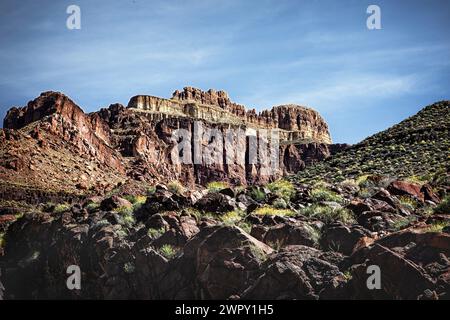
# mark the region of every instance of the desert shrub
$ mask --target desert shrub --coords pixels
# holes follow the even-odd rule
[[[94,224],[92,226],[93,229],[97,229],[97,228],[99,229],[110,224],[107,219],[104,219],[100,220]]]
[[[171,181],[167,186],[168,190],[175,194],[177,194],[179,195],[184,193],[185,191],[184,187],[183,186],[180,182],[176,181]]]
[[[130,274],[131,274],[135,272],[135,266],[132,262],[128,262],[124,264],[123,269],[125,273]]]
[[[373,191],[369,190],[371,189],[365,188],[361,188],[358,192],[358,196],[362,198],[370,198],[372,195]]]
[[[346,187],[350,188],[359,189],[359,187],[355,180],[353,179],[346,179],[339,183],[342,187]]]
[[[250,234],[252,229],[252,225],[250,223],[240,220],[237,224],[237,226],[244,230],[246,233]]]
[[[158,251],[161,255],[168,259],[169,259],[173,258],[176,254],[176,251],[172,245],[168,244],[165,244],[159,248]]]
[[[243,212],[242,212],[238,210],[233,210],[235,211],[230,211],[220,216],[220,220],[226,224],[233,225],[242,219]]]
[[[149,228],[147,232],[147,234],[150,238],[154,239],[158,238],[163,234],[165,233],[165,228],[158,228],[160,229],[153,228]]]
[[[312,202],[330,201],[334,202],[341,203],[343,202],[343,198],[339,195],[336,193],[325,188],[314,188],[310,191],[310,195]]]
[[[255,245],[251,244],[250,243],[249,248],[251,253],[261,262],[263,262],[267,260],[268,256],[263,250]]]
[[[127,195],[123,197],[126,199],[134,205],[135,204],[142,204],[146,202],[147,196],[143,195]]]
[[[113,211],[121,215],[125,215],[130,214],[133,212],[133,208],[132,207],[124,206],[120,206],[122,207],[115,208]]]
[[[411,211],[413,211],[417,208],[418,204],[418,202],[410,197],[408,196],[399,196],[398,199],[402,206]]]
[[[131,207],[123,206],[115,209],[114,208],[114,212],[115,212],[120,215],[119,216],[120,220],[120,224],[127,227],[131,227],[135,223],[135,219],[133,215],[133,208]]]
[[[282,198],[279,198],[275,200],[272,205],[274,205],[272,206],[278,209],[285,209],[287,208],[287,204],[286,200]]]
[[[57,214],[65,212],[69,210],[70,208],[70,206],[69,205],[64,203],[65,204],[57,204],[53,210],[54,211],[52,212]]]
[[[357,177],[356,181],[355,181],[358,186],[363,187],[367,187],[368,181],[368,177],[371,175],[365,174],[363,175],[362,175],[358,177]]]
[[[135,223],[135,219],[133,215],[131,214],[127,214],[122,217],[122,219],[121,224],[127,227],[131,227]]]
[[[254,211],[254,214],[261,215],[271,215],[286,216],[290,216],[295,215],[295,212],[291,210],[287,209],[277,209],[273,207],[268,206],[264,206],[260,208],[259,208]]]
[[[151,186],[149,187],[148,187],[146,191],[147,193],[147,195],[152,195],[156,192],[156,188],[155,186]]]
[[[283,180],[278,180],[268,184],[267,187],[271,192],[288,201],[295,195],[296,191],[294,185],[289,181],[282,179]]]
[[[442,232],[442,230],[446,227],[450,225],[450,223],[448,222],[435,222],[427,227],[426,231],[429,232]]]
[[[265,200],[266,195],[264,191],[258,188],[252,188],[250,192],[250,197],[254,200],[258,202],[263,202],[261,201]]]
[[[207,184],[207,188],[209,192],[218,192],[224,189],[229,187],[228,183],[220,181],[214,181],[216,182],[211,182]]]
[[[430,178],[424,175],[420,176],[416,175],[411,175],[413,176],[406,177],[404,180],[410,183],[412,183],[422,185],[428,182]]]
[[[442,202],[435,207],[434,212],[438,214],[446,214],[450,213],[450,196],[446,196],[442,201]]]
[[[417,217],[413,216],[408,216],[406,217],[402,217],[402,218],[395,221],[391,224],[391,228],[395,231],[398,231],[406,228],[410,226],[410,224],[416,221],[417,219]]]
[[[98,209],[100,207],[100,203],[96,202],[90,202],[86,205],[86,209],[90,211],[94,211]]]
[[[122,238],[126,237],[128,233],[124,230],[122,229],[117,230],[115,231],[116,235],[120,238]]]
[[[305,216],[317,218],[324,221],[329,222],[333,221],[338,220],[346,224],[355,223],[355,219],[352,212],[348,209],[339,207],[340,208],[335,208],[325,205],[313,204],[313,205],[306,207],[301,210],[301,214],[305,215]]]
[[[234,188],[235,193],[238,194],[244,191],[245,191],[246,187],[241,185],[237,186]]]

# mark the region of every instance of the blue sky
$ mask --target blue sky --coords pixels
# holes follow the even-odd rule
[[[0,115],[2,119],[10,106],[22,106],[43,91],[52,90],[64,92],[86,111],[94,111],[116,102],[126,104],[131,96],[144,93],[169,98],[174,90],[188,85],[206,89],[211,88],[227,90],[234,101],[260,110],[277,104],[294,103],[309,106],[319,111],[329,124],[333,141],[355,143],[412,115],[425,106],[436,101],[450,98],[450,1],[311,0],[307,1],[260,0],[222,1],[207,0],[177,1],[124,0],[120,1],[57,1],[1,0],[0,5]],[[366,29],[367,6],[375,3],[381,7],[381,30]],[[67,5],[75,4],[81,7],[81,30],[66,29]]]

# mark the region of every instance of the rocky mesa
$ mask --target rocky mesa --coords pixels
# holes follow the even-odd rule
[[[36,201],[40,198],[52,199],[67,195],[107,192],[124,184],[141,187],[159,182],[178,181],[185,185],[204,185],[212,181],[227,181],[234,185],[266,183],[286,174],[302,170],[305,166],[327,158],[331,153],[346,147],[345,145],[332,145],[327,124],[317,112],[311,109],[295,105],[276,106],[270,110],[257,113],[231,101],[226,92],[211,90],[205,91],[186,86],[182,91],[175,91],[170,99],[141,95],[132,97],[126,107],[120,104],[113,104],[96,112],[86,113],[70,98],[59,92],[45,92],[22,108],[10,108],[4,120],[4,127],[0,132],[1,147],[0,154],[0,179],[2,183],[1,191],[4,198],[12,200],[27,200]],[[190,138],[184,141],[192,144],[184,152],[195,149],[194,142],[186,141],[196,134],[195,129],[200,124],[205,131],[214,131],[216,136],[199,135],[200,146],[206,149],[214,138],[222,150],[221,158],[216,161],[209,161],[200,155],[199,161],[188,163],[174,161],[173,153],[180,141],[174,138],[174,131],[184,130]],[[269,149],[262,144],[263,133],[275,130],[279,138],[279,147]],[[230,148],[226,148],[227,142],[226,138],[229,131],[245,133],[234,139]],[[243,162],[231,157],[231,151],[241,150]],[[251,161],[250,143],[256,141],[254,155],[256,161]],[[268,173],[267,167],[275,162],[276,167]]]

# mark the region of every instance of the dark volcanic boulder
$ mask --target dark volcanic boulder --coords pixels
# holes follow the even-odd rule
[[[235,210],[237,208],[235,200],[229,196],[221,193],[209,193],[201,198],[195,205],[196,208],[204,212],[218,212],[223,213]]]
[[[104,210],[112,210],[120,208],[131,208],[132,204],[127,200],[123,198],[114,195],[110,197],[103,200],[100,205],[100,208]]]
[[[256,282],[243,292],[240,298],[247,299],[307,299],[330,298],[336,298],[340,297],[344,289],[346,281],[344,276],[336,265],[344,259],[338,253],[324,253],[321,251],[310,247],[302,246],[288,246],[277,254],[273,254],[263,265],[263,273]]]
[[[254,227],[251,234],[261,241],[272,246],[281,247],[289,245],[302,245],[314,247],[318,245],[318,241],[320,237],[320,232],[307,223],[302,221],[299,221],[294,223],[280,223],[270,227],[266,228],[259,226]]]
[[[249,235],[241,229],[237,227],[215,226],[205,228],[186,245],[185,254],[195,256],[196,266],[196,277],[201,289],[201,297],[209,299],[225,299],[233,295],[239,294],[253,282],[260,273],[260,265],[273,250],[268,246]]]
[[[350,255],[352,253],[355,246],[361,238],[366,237],[370,237],[370,232],[364,228],[358,225],[347,226],[339,222],[336,222],[324,228],[321,240],[322,245],[326,248],[340,252],[346,255]]]
[[[449,299],[450,285],[450,263],[448,258],[450,254],[450,235],[443,233],[427,232],[421,229],[415,230],[407,229],[389,235],[355,252],[351,258],[354,264],[352,274],[353,297],[360,299],[368,298],[401,299],[413,299],[424,298],[431,295],[441,299]],[[368,277],[367,268],[372,265],[379,266],[381,277],[381,290],[368,290],[366,283]]]

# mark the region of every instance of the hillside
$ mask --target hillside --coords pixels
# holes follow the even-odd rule
[[[450,101],[441,101],[425,107],[415,115],[386,130],[369,137],[357,144],[336,154],[322,162],[310,167],[296,175],[296,180],[305,182],[323,179],[331,181],[341,181],[347,178],[355,178],[368,174],[377,174],[426,181],[431,180],[436,174],[445,175],[449,170],[450,130]]]

